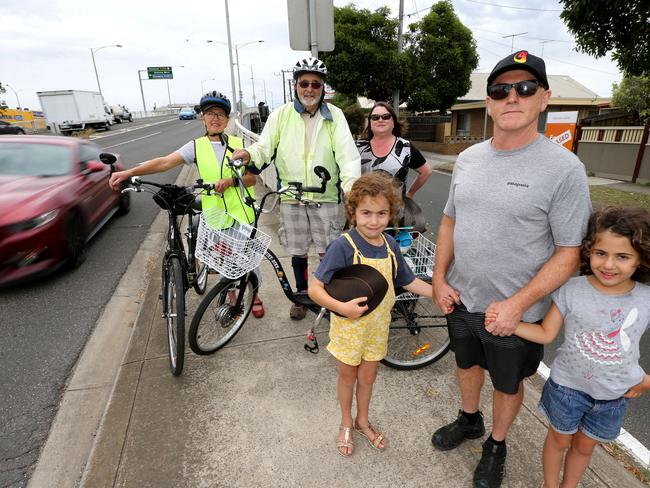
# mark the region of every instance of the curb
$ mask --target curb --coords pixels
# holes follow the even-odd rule
[[[114,393],[116,382],[124,363],[137,321],[148,311],[143,305],[151,276],[158,263],[166,232],[157,229],[166,227],[166,217],[161,211],[154,221],[151,228],[118,284],[112,296],[107,303],[67,382],[58,410],[27,486],[31,488],[48,488],[54,486],[77,486],[93,450],[97,434]],[[192,168],[185,165],[176,181],[186,181]]]

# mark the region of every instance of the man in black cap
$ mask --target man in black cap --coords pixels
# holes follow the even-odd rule
[[[441,450],[454,449],[464,440],[482,437],[485,431],[479,404],[486,369],[494,386],[492,433],[483,445],[483,454],[474,474],[474,488],[501,487],[506,459],[506,437],[523,401],[522,379],[535,373],[543,355],[543,347],[512,335],[520,321],[536,322],[542,319],[550,303],[548,295],[566,281],[577,270],[580,246],[591,210],[585,167],[575,155],[538,133],[538,116],[546,110],[551,94],[543,59],[521,50],[501,60],[488,77],[486,105],[493,122],[494,134],[490,140],[475,145],[460,154],[454,167],[448,199],[439,230],[433,279],[433,290],[436,303],[447,314],[451,344],[455,353],[461,394],[461,408],[455,421],[438,429],[432,436],[432,445]],[[497,321],[486,329],[484,322],[486,310],[498,314]]]

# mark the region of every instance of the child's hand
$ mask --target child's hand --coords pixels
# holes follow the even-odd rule
[[[367,304],[361,305],[360,304],[367,301],[367,297],[359,297],[354,299],[347,302],[340,302],[343,304],[338,308],[337,313],[351,319],[359,319],[368,308]]]
[[[486,312],[485,317],[484,326],[485,324],[486,331],[491,333],[494,329],[494,325],[493,325],[496,320],[498,316],[498,312]]]
[[[650,375],[645,375],[644,379],[638,384],[632,387],[625,393],[624,398],[637,398],[643,395],[650,387]]]

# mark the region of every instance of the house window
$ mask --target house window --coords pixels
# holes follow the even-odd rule
[[[465,112],[459,112],[458,115],[457,136],[468,136],[470,133],[470,117],[469,113]]]

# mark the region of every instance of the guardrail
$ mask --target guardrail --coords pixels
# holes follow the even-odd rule
[[[131,112],[134,119],[136,119],[152,117],[168,115],[177,115],[181,109],[155,109],[157,110],[145,111],[137,111]]]
[[[246,147],[253,144],[259,140],[259,135],[247,129],[240,123],[238,119],[234,119],[235,127],[234,129],[235,135],[243,139],[244,147]],[[271,164],[258,176],[268,188],[276,189],[277,185],[277,174],[275,165]]]

